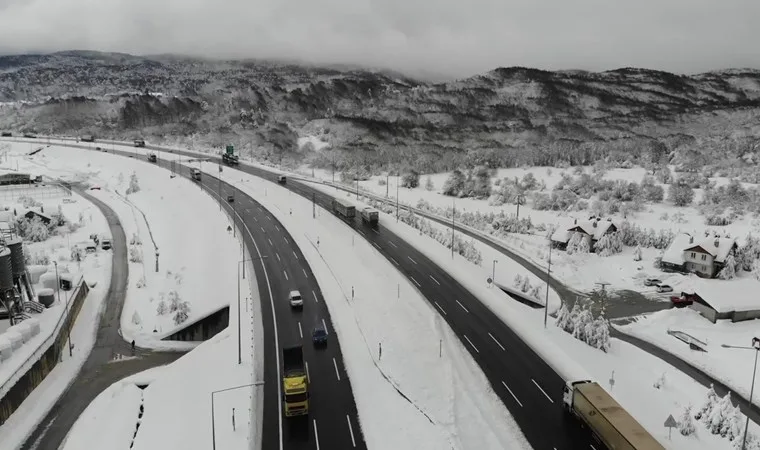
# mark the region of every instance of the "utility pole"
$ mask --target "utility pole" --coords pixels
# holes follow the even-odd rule
[[[549,239],[549,251],[548,264],[546,276],[545,310],[544,321],[544,325],[547,329],[548,315],[548,310],[549,288],[551,264],[551,252],[552,248],[551,239]]]
[[[516,219],[519,220],[519,213],[520,205],[524,204],[525,200],[525,196],[522,194],[518,194],[516,198],[517,211],[516,214]]]
[[[388,172],[386,175],[386,199],[388,198],[389,192],[389,186],[388,181],[389,183],[389,177],[390,173]]]
[[[219,188],[218,190],[219,200],[220,212],[222,209],[222,167],[220,163],[218,167],[219,169]]]
[[[754,337],[752,339],[752,346],[737,346],[725,344],[721,344],[722,347],[727,348],[755,350],[755,355],[753,371],[749,401],[749,405],[752,406],[752,400],[754,392],[754,387],[757,367],[758,353],[760,350],[760,338]],[[749,423],[749,414],[746,415],[745,429],[743,434],[741,450],[745,450],[748,429]]]
[[[453,260],[454,258],[454,251],[455,225],[454,220],[455,222],[455,198],[453,198],[452,201],[452,233],[451,254]]]
[[[607,302],[606,291],[605,287],[611,283],[603,282],[597,282],[594,284],[600,285],[601,287],[601,303],[602,303],[600,312],[603,317],[606,316],[606,310]]]
[[[316,216],[315,196],[315,193],[312,193],[313,209],[313,218],[317,217]]]
[[[400,174],[398,174],[397,177],[397,183],[396,202],[396,219],[398,223],[399,217],[399,190],[400,178]]]
[[[359,178],[357,175],[356,180],[356,198],[358,201],[359,197]]]
[[[498,261],[494,259],[493,261],[492,270],[492,283],[495,283],[495,267]]]

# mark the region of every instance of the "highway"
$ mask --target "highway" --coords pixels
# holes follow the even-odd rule
[[[533,448],[539,450],[589,449],[602,448],[578,422],[565,414],[562,405],[562,391],[565,381],[509,328],[475,297],[448,274],[412,246],[380,225],[374,228],[364,224],[358,217],[346,223],[369,241],[411,281],[446,321],[483,371],[495,392],[510,412]],[[246,238],[248,247],[254,249],[254,239],[264,259],[256,266],[264,316],[276,315],[276,320],[265,320],[265,346],[267,350],[276,347],[271,341],[278,336],[280,348],[284,342],[300,338],[297,328],[297,321],[313,323],[318,317],[327,317],[326,307],[321,315],[318,308],[324,308],[324,302],[320,297],[319,305],[307,303],[302,315],[289,311],[286,296],[294,280],[306,299],[309,285],[317,287],[311,275],[285,274],[287,269],[304,264],[297,248],[287,236],[287,232],[252,199],[243,200],[244,195],[237,190],[238,210],[244,211],[254,205],[256,214],[245,214],[241,217],[244,231],[246,224],[251,234]],[[346,414],[355,421],[356,413],[348,381],[344,376],[339,383],[330,357],[336,358],[336,367],[342,367],[339,350],[332,340],[327,352],[336,351],[336,355],[315,358],[314,352],[306,354],[315,393],[313,418],[318,425],[320,448],[351,448],[352,442],[341,441],[347,437]],[[278,448],[272,431],[278,428],[274,421],[281,417],[272,412],[277,394],[269,383],[265,386],[264,449]],[[305,184],[289,179],[285,187],[309,199],[315,199],[318,205],[331,212],[332,196]],[[297,444],[310,442],[305,433],[314,431],[303,425],[297,430],[285,430],[285,448],[315,448]],[[266,170],[241,164],[235,169],[275,182],[278,175]],[[265,351],[265,380],[275,378],[272,352]],[[213,194],[219,187],[218,180],[204,173],[203,187]],[[287,264],[277,260],[284,258],[284,248],[296,253],[301,261]],[[174,150],[175,154],[197,159],[198,154]],[[323,404],[318,392],[330,392],[329,402]],[[271,285],[272,299],[267,298],[267,277]],[[322,442],[328,435],[337,441],[331,445]],[[222,185],[222,195],[234,191],[231,187]],[[221,162],[220,158],[209,155],[209,162],[216,164]],[[183,167],[180,174],[187,176],[190,169]],[[132,152],[117,151],[114,153],[131,156]],[[271,329],[274,323],[279,327],[276,334]],[[352,431],[356,434],[359,426],[354,426]]]
[[[334,332],[327,307],[318,284],[305,258],[283,225],[256,201],[238,189],[214,177],[204,173],[201,182],[196,184],[222,204],[229,216],[234,218],[253,263],[262,308],[264,333],[264,407],[262,448],[266,450],[286,449],[290,450],[311,449],[366,449],[348,376],[344,368],[339,342]],[[286,419],[281,409],[281,349],[288,346],[302,344],[311,394],[309,416]],[[328,345],[317,350],[311,343],[311,331],[318,324],[324,324],[328,332]],[[159,157],[157,164],[169,170],[172,162],[177,173],[189,179],[190,167]],[[304,300],[304,307],[299,309],[290,308],[287,294],[292,290],[299,290]],[[108,153],[132,158],[134,153],[117,150]],[[234,195],[236,205],[227,202],[228,193]],[[78,148],[91,149],[86,146],[66,145]]]

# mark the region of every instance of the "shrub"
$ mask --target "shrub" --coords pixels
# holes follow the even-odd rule
[[[418,172],[412,170],[403,174],[401,181],[401,186],[408,188],[415,188],[419,186],[420,176]]]

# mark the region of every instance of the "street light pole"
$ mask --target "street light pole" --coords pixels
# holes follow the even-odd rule
[[[546,276],[546,283],[545,306],[544,325],[547,329],[548,315],[548,308],[549,290],[550,286],[549,283],[550,279],[551,261],[551,254],[552,246],[551,239],[549,239],[549,251],[548,264]]]
[[[397,177],[397,183],[396,202],[396,219],[398,223],[399,217],[399,190],[400,178],[400,174],[398,174]]]
[[[54,261],[55,271],[56,271],[57,293],[58,300],[60,305],[60,290],[61,288],[59,275],[57,261]],[[69,322],[67,326],[67,332],[69,351],[70,357],[72,357],[73,353],[71,339],[71,330],[72,324]],[[69,320],[69,311],[68,298],[65,307],[66,319]]]
[[[211,416],[212,438],[212,450],[216,450],[215,428],[214,399],[214,395],[218,393],[234,390],[242,388],[256,386],[260,386],[264,384],[263,380],[258,382],[252,383],[219,390],[213,391],[211,393]]]
[[[755,351],[755,355],[753,373],[749,401],[749,408],[752,409],[752,400],[754,391],[754,387],[756,375],[758,356],[758,352],[760,352],[760,338],[754,337],[752,339],[752,347],[736,346],[725,344],[720,345],[725,348],[746,349]],[[747,436],[749,423],[749,416],[747,413],[746,416],[745,429],[743,435],[741,450],[745,450]]]
[[[452,260],[454,257],[454,251],[455,225],[454,220],[455,222],[455,198],[453,198],[452,201],[452,235],[451,252]]]

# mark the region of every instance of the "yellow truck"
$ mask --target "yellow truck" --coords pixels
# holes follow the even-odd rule
[[[283,349],[283,397],[285,416],[288,417],[307,415],[309,410],[309,401],[308,378],[304,368],[304,364],[302,348],[299,344],[298,346],[287,347]]]
[[[567,382],[564,388],[563,400],[566,409],[592,430],[596,438],[610,450],[666,450],[649,432],[626,411],[597,383],[586,380],[578,381]]]

